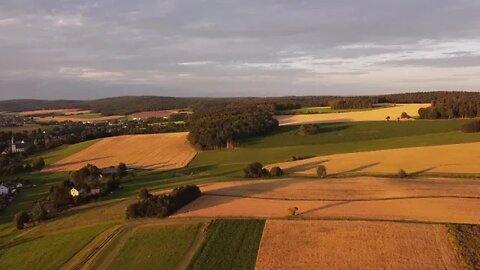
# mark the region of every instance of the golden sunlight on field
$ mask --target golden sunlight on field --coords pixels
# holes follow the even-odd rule
[[[323,180],[319,179],[287,179],[244,181],[213,184],[202,187],[203,196],[181,209],[176,215],[182,217],[259,217],[270,218],[287,216],[289,207],[298,207],[298,213],[301,217],[310,218],[342,218],[379,220],[405,220],[443,222],[474,223],[480,224],[480,216],[477,211],[480,207],[480,182],[473,180],[449,179],[425,179],[405,180],[382,178],[360,177],[356,178],[334,179]]]
[[[126,163],[130,167],[147,169],[166,170],[181,168],[187,165],[195,156],[197,152],[187,141],[187,133],[168,133],[164,134],[138,135],[129,135],[116,137],[106,138],[82,151],[66,158],[54,164],[46,169],[49,171],[67,171],[76,170],[89,163],[101,167],[114,166],[122,162]]]
[[[385,222],[346,221],[302,221],[268,220],[265,227],[256,263],[256,270],[285,269],[332,269],[427,269],[462,269],[454,251],[448,239],[448,234],[445,226],[436,224],[416,224]]]
[[[396,121],[396,118],[401,116],[402,113],[405,112],[412,117],[418,117],[418,109],[427,107],[431,104],[398,104],[395,106],[384,108],[363,111],[359,111],[340,113],[316,114],[306,114],[279,116],[275,117],[279,120],[280,125],[295,125],[307,123],[337,122],[362,121],[386,121],[386,117],[388,116],[392,119],[389,121]]]
[[[273,164],[266,167],[278,166],[290,173],[296,173],[308,175],[316,175],[316,167],[320,164],[326,166],[328,173],[333,174],[362,172],[373,173],[397,173],[401,168],[408,173],[418,174],[431,172],[440,173],[480,173],[480,143],[466,143],[464,144],[457,144],[434,146],[405,148],[365,152],[351,153],[317,157],[303,160]]]

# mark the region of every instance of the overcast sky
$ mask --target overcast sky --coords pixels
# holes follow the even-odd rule
[[[24,98],[65,99],[84,99],[123,95],[202,96],[268,96],[291,95],[352,95],[435,90],[480,90],[480,0],[310,0],[245,0],[191,1],[133,0],[0,0],[0,99]]]

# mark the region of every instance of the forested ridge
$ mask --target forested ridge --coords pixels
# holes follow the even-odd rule
[[[303,107],[332,106],[340,109],[355,108],[367,108],[376,103],[431,103],[435,101],[446,108],[444,100],[449,101],[457,102],[459,107],[464,107],[464,100],[469,101],[467,106],[473,107],[471,104],[478,104],[480,99],[480,92],[439,91],[437,92],[419,92],[370,96],[295,96],[273,97],[242,97],[220,98],[190,97],[186,98],[153,96],[125,96],[83,101],[75,100],[10,100],[0,101],[0,111],[11,111],[15,112],[20,111],[44,109],[73,108],[80,108],[87,109],[107,115],[112,115],[117,114],[124,115],[142,111],[148,111],[187,108],[195,110],[199,110],[205,107],[216,106],[225,106],[229,104],[267,105],[276,110],[285,110]],[[471,115],[471,113],[460,113],[459,111],[458,115]],[[453,107],[457,105],[450,105]]]

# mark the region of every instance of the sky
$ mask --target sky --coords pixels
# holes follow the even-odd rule
[[[367,95],[416,91],[453,90],[480,91],[480,1],[476,0],[310,0],[216,0],[138,0],[1,0],[0,5],[0,99],[32,98],[51,99],[88,99],[125,95],[194,96],[273,96],[296,95]]]

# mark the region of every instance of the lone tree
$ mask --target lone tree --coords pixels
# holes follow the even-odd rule
[[[317,168],[317,176],[321,178],[325,178],[327,175],[327,170],[325,166],[323,165],[319,165]]]
[[[296,216],[297,214],[298,209],[299,211],[298,207],[292,207],[288,209],[288,215],[291,216]]]
[[[33,169],[38,170],[38,171],[43,169],[45,166],[45,162],[43,158],[41,157],[37,158],[35,158],[32,165]]]
[[[16,214],[14,219],[15,219],[16,228],[20,230],[25,228],[25,224],[29,222],[30,221],[30,217],[29,215],[26,211],[22,211]]]
[[[270,174],[271,176],[275,177],[279,177],[284,175],[284,173],[282,169],[280,167],[276,166],[272,168],[271,167]]]
[[[144,200],[150,197],[151,197],[151,195],[147,189],[145,188],[144,188],[140,190],[139,195],[138,195],[140,200]]]
[[[125,163],[119,163],[119,164],[116,169],[117,175],[121,178],[127,175],[128,174],[127,169],[127,167]]]
[[[391,117],[390,119],[390,116],[387,116],[386,119],[388,121],[390,121]]]
[[[254,162],[250,164],[244,169],[244,171],[245,177],[250,178],[255,178],[266,177],[270,176],[270,172],[269,174],[268,170],[264,169],[262,164],[258,162]]]
[[[406,170],[400,169],[398,173],[398,177],[401,178],[407,178],[408,176],[407,172],[405,171]]]
[[[401,119],[408,119],[413,118],[405,112],[402,112],[401,117],[400,115]]]

